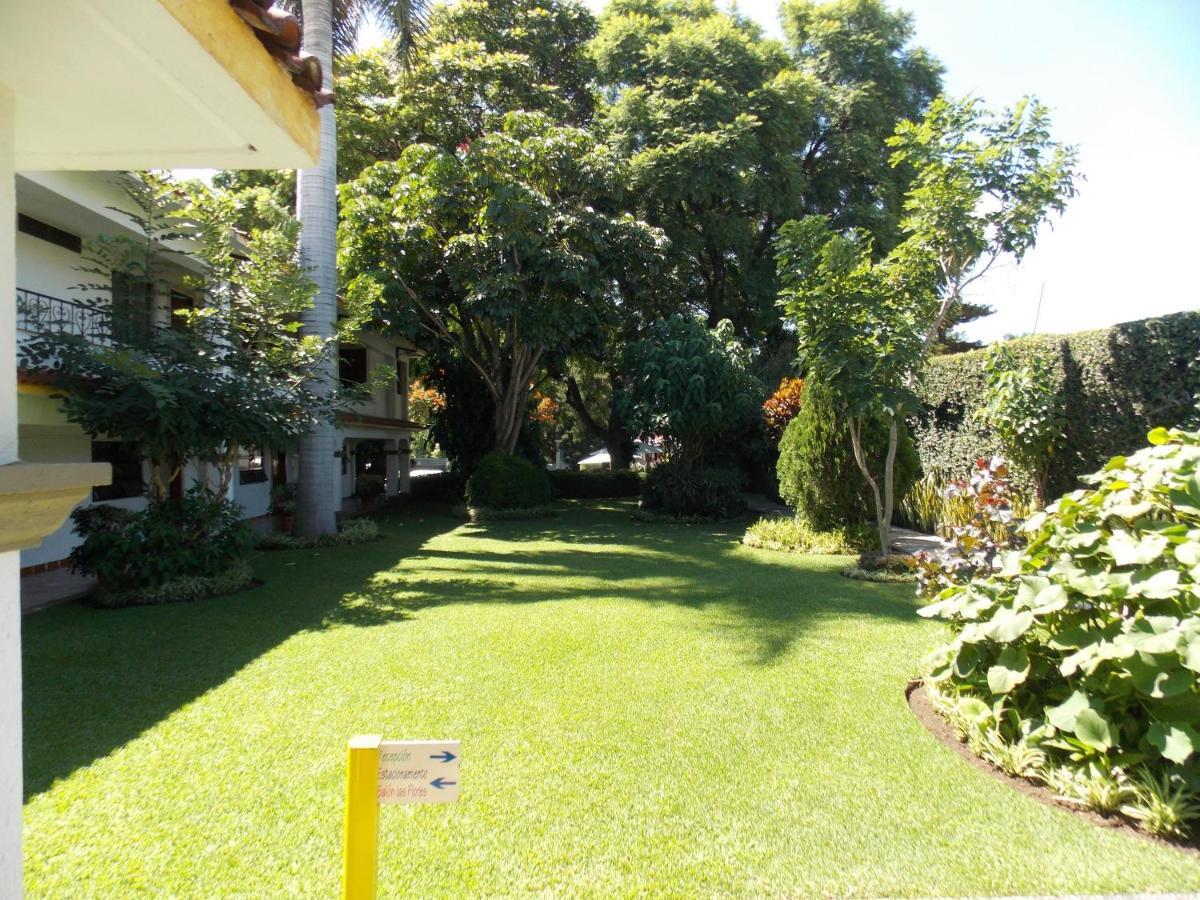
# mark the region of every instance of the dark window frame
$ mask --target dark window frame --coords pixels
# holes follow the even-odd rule
[[[361,385],[366,383],[368,374],[368,366],[367,351],[366,347],[342,346],[339,349],[339,379],[343,385]]]
[[[153,324],[154,296],[153,284],[150,280],[115,270],[112,275],[110,310],[111,334],[114,341],[129,344],[137,344],[149,338]]]
[[[238,470],[238,485],[248,485],[268,482],[265,455],[260,451],[253,448],[243,448],[239,453],[237,462]],[[257,460],[257,465],[254,465],[254,460]]]
[[[109,463],[112,467],[112,484],[93,487],[92,498],[94,502],[104,502],[114,500],[140,497],[145,495],[146,487],[143,477],[143,458],[135,445],[126,442],[94,440],[91,443],[91,462]]]
[[[17,232],[42,240],[78,254],[82,253],[82,238],[79,236],[23,213],[17,213]]]

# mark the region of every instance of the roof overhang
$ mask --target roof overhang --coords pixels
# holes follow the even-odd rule
[[[318,117],[312,98],[298,88],[225,0],[8,0],[0,3],[0,82],[15,93],[15,169],[121,170],[159,168],[300,168],[315,165],[319,147]]]

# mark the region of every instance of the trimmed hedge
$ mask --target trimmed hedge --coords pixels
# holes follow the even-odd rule
[[[466,479],[462,473],[454,471],[423,475],[411,478],[409,496],[412,500],[455,504],[463,502],[465,493]]]
[[[551,485],[545,470],[522,458],[493,451],[484,456],[467,482],[466,489],[466,501],[470,508],[496,510],[531,509],[548,505],[552,499]]]
[[[1035,356],[1049,362],[1066,418],[1065,434],[1051,462],[1048,490],[1052,497],[1078,487],[1078,477],[1099,468],[1112,456],[1128,454],[1144,444],[1144,435],[1154,427],[1180,425],[1194,413],[1196,396],[1200,391],[1200,312],[1183,312],[1160,318],[1124,323],[1104,329],[1065,335],[1034,335],[1014,339],[1006,344],[1019,364]],[[967,476],[976,457],[1003,454],[998,442],[973,415],[981,404],[986,382],[984,350],[931,359],[922,388],[923,410],[910,422],[924,473],[947,479]]]
[[[573,470],[553,470],[548,473],[555,496],[561,499],[609,499],[637,497],[641,494],[644,477],[641,473],[630,470],[588,472]]]

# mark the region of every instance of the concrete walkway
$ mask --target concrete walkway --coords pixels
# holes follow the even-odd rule
[[[936,536],[894,526],[891,530],[891,549],[899,553],[914,554],[921,552],[936,554],[942,549],[942,540]],[[743,493],[742,498],[749,509],[766,517],[775,518],[791,518],[794,514],[792,509],[761,494]]]
[[[32,575],[22,576],[20,589],[22,614],[27,615],[56,605],[85,597],[95,589],[96,581],[94,577],[74,573],[68,567]]]

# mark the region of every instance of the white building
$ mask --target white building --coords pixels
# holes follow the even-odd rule
[[[313,72],[296,47],[268,49],[242,15],[256,15],[253,3],[239,15],[226,0],[58,0],[54,2],[0,2],[0,898],[21,897],[22,713],[19,582],[20,550],[34,547],[58,526],[74,504],[111,477],[107,464],[22,461],[19,457],[16,375],[17,171],[139,169],[185,167],[246,168],[296,168],[316,165],[320,143],[320,122],[333,116],[331,107],[317,112],[313,91],[301,88],[272,52],[299,71]]]
[[[164,281],[147,307],[142,296],[123,296],[118,283],[99,305],[123,304],[125,314],[114,318],[83,302],[88,297],[78,290],[87,241],[101,234],[139,237],[129,218],[118,211],[128,205],[116,172],[34,172],[17,175],[16,293],[18,342],[45,327],[75,333],[102,344],[111,338],[109,330],[118,326],[139,333],[171,326],[174,310],[196,302],[184,283],[188,269],[195,268],[186,255],[172,257]],[[409,489],[408,450],[415,425],[407,420],[408,365],[415,348],[404,340],[363,331],[355,344],[341,347],[341,373],[344,381],[362,383],[383,365],[393,376],[350,414],[339,416],[340,456],[329,460],[338,494],[335,508],[353,507],[357,498],[374,491],[393,496]],[[23,461],[49,463],[108,463],[113,469],[112,484],[94,488],[81,504],[102,503],[134,509],[145,506],[145,486],[151,479],[148,462],[142,459],[137,448],[102,435],[94,439],[67,420],[43,372],[18,370],[18,451]],[[296,456],[279,447],[243,450],[228,496],[241,507],[244,517],[268,524],[272,486],[296,480],[299,470]],[[63,565],[79,540],[68,519],[38,545],[21,551],[22,576]],[[178,495],[200,483],[215,487],[220,480],[205,464],[190,461],[170,487]]]

